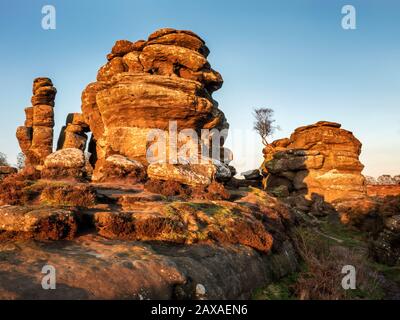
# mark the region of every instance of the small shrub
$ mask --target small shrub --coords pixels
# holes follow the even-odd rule
[[[382,294],[379,287],[378,280],[378,275],[369,268],[366,261],[365,255],[355,249],[350,249],[344,246],[334,245],[311,230],[298,228],[295,234],[295,243],[298,251],[304,263],[305,269],[299,276],[294,286],[294,292],[299,299],[326,300],[359,299],[367,298],[374,299],[380,298]],[[357,290],[344,290],[341,285],[344,276],[341,272],[343,265],[353,265],[356,269],[357,273],[356,280]]]

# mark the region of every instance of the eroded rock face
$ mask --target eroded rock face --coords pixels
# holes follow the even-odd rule
[[[230,180],[232,176],[232,173],[228,166],[220,161],[208,158],[209,159],[203,159],[205,163],[198,163],[194,164],[189,161],[182,161],[178,164],[170,164],[162,162],[154,163],[150,164],[147,169],[147,173],[149,178],[157,180],[165,180],[163,181],[171,180],[179,182],[183,184],[191,186],[210,185],[214,181],[224,182]]]
[[[312,125],[296,129],[289,139],[282,139],[275,141],[263,150],[265,159],[263,165],[264,185],[270,192],[279,191],[278,196],[299,195],[305,195],[307,199],[311,199],[312,194],[316,194],[325,198],[327,202],[342,198],[354,198],[366,196],[365,179],[361,173],[363,166],[359,160],[361,149],[361,144],[351,132],[340,128],[341,124],[322,121]]]
[[[210,67],[207,58],[209,51],[203,40],[192,32],[169,29],[161,29],[150,35],[147,41],[141,40],[134,43],[126,40],[117,41],[107,58],[109,62],[98,71],[97,82],[89,84],[82,94],[82,109],[83,115],[93,135],[89,150],[93,155],[91,162],[93,164],[114,154],[118,154],[133,160],[138,160],[147,166],[146,153],[149,146],[148,133],[154,129],[169,130],[171,120],[176,122],[177,130],[192,129],[199,133],[201,129],[228,129],[228,124],[223,113],[218,108],[218,104],[211,96],[213,92],[221,87],[223,82],[221,75]]]
[[[26,157],[26,166],[32,166],[40,169],[46,157],[52,153],[53,145],[54,109],[54,102],[57,91],[53,85],[51,79],[47,78],[36,78],[33,83],[33,95],[31,100],[32,106],[25,109],[26,118],[24,126],[18,127],[16,134],[18,141],[22,151]]]

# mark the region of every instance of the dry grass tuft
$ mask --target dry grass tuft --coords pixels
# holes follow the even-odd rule
[[[339,245],[334,245],[327,239],[309,229],[300,228],[295,231],[295,243],[298,251],[305,265],[305,270],[299,274],[299,276],[293,287],[295,295],[300,299],[323,300],[332,300],[355,299],[370,298],[368,299],[381,298],[381,294],[378,279],[378,274],[370,269],[367,264],[365,253],[355,248],[350,248]],[[342,280],[345,275],[341,273],[342,269],[346,265],[351,265],[355,267],[356,271],[356,289],[345,290],[342,286]]]

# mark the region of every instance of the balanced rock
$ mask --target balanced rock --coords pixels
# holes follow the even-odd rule
[[[218,104],[212,97],[212,93],[221,87],[223,82],[221,75],[210,67],[207,57],[209,51],[203,40],[192,32],[172,29],[161,29],[150,35],[147,41],[141,40],[134,42],[118,40],[107,57],[108,61],[98,72],[97,81],[88,85],[82,94],[82,114],[92,133],[92,138],[89,144],[89,151],[92,155],[91,162],[93,166],[104,165],[100,161],[117,154],[132,160],[138,160],[147,167],[147,152],[149,145],[148,136],[158,130],[165,132],[167,140],[172,139],[169,130],[171,123],[176,122],[176,130],[191,129],[199,135],[202,129],[227,130],[229,126],[222,111],[218,108]],[[228,154],[222,146],[224,141],[221,142],[221,153]],[[196,142],[200,151],[203,142]]]
[[[263,152],[265,160],[262,167],[264,178],[264,186],[271,192],[278,191],[282,195],[304,195],[308,200],[314,194],[324,197],[327,202],[342,198],[354,198],[366,196],[365,179],[361,173],[363,166],[359,160],[361,149],[361,144],[351,132],[340,128],[341,124],[323,121],[315,124],[296,129],[289,139],[282,139],[275,141],[266,147]]]
[[[42,179],[59,180],[80,180],[84,179],[86,175],[85,168],[86,163],[84,154],[81,150],[73,148],[59,150],[51,154],[45,159],[42,174]]]
[[[33,83],[33,95],[31,100],[32,106],[25,109],[25,114],[26,118],[24,126],[18,127],[16,134],[20,147],[26,158],[26,165],[40,169],[46,157],[52,153],[53,145],[54,109],[54,100],[57,92],[52,83],[51,79],[47,78],[36,78]]]

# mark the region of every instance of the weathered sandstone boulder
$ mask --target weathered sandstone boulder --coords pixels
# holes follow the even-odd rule
[[[99,160],[93,173],[92,180],[98,182],[124,182],[131,183],[142,182],[146,177],[146,170],[142,163],[138,161],[129,159],[123,156],[119,155],[113,155],[103,159]]]
[[[67,179],[80,180],[84,179],[86,175],[85,171],[85,167],[86,163],[84,154],[81,150],[74,148],[69,148],[67,149],[62,149],[51,154],[46,158],[44,162],[44,166],[42,172],[42,178],[46,179],[57,180],[63,180]]]
[[[214,180],[222,182],[229,181],[232,175],[231,171],[227,165],[217,160],[208,159],[207,163],[193,163],[182,161],[178,164],[172,164],[161,162],[150,164],[147,169],[147,174],[150,179],[163,180],[173,180],[183,184],[192,186],[205,185],[209,185]]]
[[[207,185],[211,183],[215,177],[216,171],[216,167],[212,164],[205,165],[199,164],[179,164],[157,163],[153,163],[148,166],[147,172],[149,179],[166,180],[172,180],[177,181],[183,184],[194,186],[199,185]]]
[[[92,133],[92,138],[89,144],[89,151],[92,155],[91,160],[92,165],[97,167],[96,163],[116,154],[141,162],[146,166],[148,165],[146,157],[150,142],[148,136],[156,129],[165,130],[166,141],[177,139],[170,134],[171,122],[176,122],[176,130],[191,129],[200,136],[201,129],[227,129],[229,126],[222,111],[218,108],[218,104],[212,97],[212,92],[220,88],[223,82],[221,75],[210,67],[207,58],[209,51],[203,40],[192,32],[172,29],[161,29],[152,34],[147,41],[141,40],[133,43],[126,40],[118,40],[107,57],[108,62],[98,71],[97,82],[89,84],[82,94],[82,114]],[[201,142],[197,141],[195,143],[200,151]],[[183,144],[177,141],[178,147]],[[231,160],[231,154],[227,162]]]
[[[76,234],[78,226],[75,212],[71,210],[48,207],[46,208],[41,207],[19,206],[2,206],[0,209],[0,239],[8,239],[12,238],[21,239],[51,240],[72,239]]]
[[[351,132],[340,128],[341,124],[323,121],[316,124],[296,129],[289,139],[282,139],[275,141],[263,150],[265,159],[262,167],[265,187],[272,192],[278,191],[279,195],[304,195],[307,199],[311,199],[312,194],[320,195],[328,202],[341,198],[354,198],[366,196],[365,178],[361,174],[363,166],[359,160],[361,149],[361,142],[355,138]]]
[[[54,102],[57,91],[53,85],[51,79],[47,78],[36,78],[33,83],[33,95],[31,100],[32,106],[25,109],[26,120],[25,121],[25,125],[18,128],[16,134],[20,147],[26,158],[26,165],[41,169],[45,158],[52,153],[53,145],[54,109]]]

